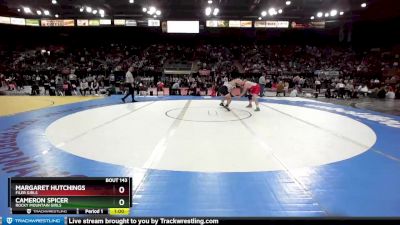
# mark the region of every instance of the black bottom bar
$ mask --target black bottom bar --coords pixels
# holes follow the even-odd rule
[[[360,225],[375,225],[377,224],[400,225],[400,218],[393,219],[385,218],[378,219],[374,218],[364,218],[360,219],[340,218],[319,219],[309,218],[237,218],[188,218],[154,217],[139,218],[129,217],[108,217],[104,218],[94,217],[67,217],[66,225],[86,224],[88,225],[92,224],[115,225],[137,225],[141,224],[152,225],[185,224],[192,225],[222,225],[226,224],[261,225],[276,225],[283,224],[298,225],[296,224],[305,225],[317,225],[321,224],[338,225],[349,225],[353,224]]]

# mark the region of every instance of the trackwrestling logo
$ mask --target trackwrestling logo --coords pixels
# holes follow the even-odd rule
[[[16,218],[11,217],[7,217],[6,219],[6,223],[9,225],[18,225],[22,224],[27,225],[40,224],[44,224],[63,225],[64,223],[64,218],[62,217],[53,218],[39,217],[31,218],[33,217],[20,217]]]

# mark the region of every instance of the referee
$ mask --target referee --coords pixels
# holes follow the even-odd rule
[[[128,89],[128,92],[126,94],[121,100],[125,103],[125,99],[130,95],[132,96],[132,102],[137,102],[134,98],[134,80],[132,72],[133,72],[133,67],[130,67],[127,72],[125,78],[125,87],[129,88]]]

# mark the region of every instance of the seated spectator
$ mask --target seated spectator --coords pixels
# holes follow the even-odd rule
[[[157,91],[163,91],[164,85],[164,83],[160,81],[158,82],[157,83]]]
[[[337,97],[342,98],[344,98],[345,90],[345,86],[343,82],[342,81],[341,79],[336,85],[335,90],[336,88],[337,93]]]
[[[112,73],[111,73],[108,80],[109,80],[109,85],[111,86],[115,86],[115,75]]]
[[[297,89],[293,89],[290,94],[290,97],[297,97],[298,96],[298,92]]]
[[[87,81],[85,80],[87,79],[83,79],[80,84],[80,91],[82,96],[86,96],[86,92],[89,91],[89,85]]]
[[[389,99],[395,99],[395,91],[394,93],[393,88],[389,87],[389,89],[387,93],[386,94],[386,98]]]
[[[100,87],[99,84],[97,80],[95,80],[91,83],[89,91],[89,94],[92,94],[92,90],[93,92],[94,90],[95,94],[99,94],[98,93]]]
[[[0,75],[0,86],[8,86],[9,90],[22,90],[25,85],[35,86],[37,81],[39,86],[44,86],[46,95],[48,93],[60,95],[69,94],[69,83],[72,85],[72,91],[76,94],[79,81],[85,79],[88,84],[90,94],[97,91],[95,79],[100,87],[120,84],[123,71],[132,66],[137,73],[135,79],[137,84],[142,83],[143,88],[154,86],[154,80],[161,74],[165,64],[191,65],[197,63],[199,69],[203,68],[210,71],[211,76],[173,76],[165,75],[160,83],[155,85],[160,92],[165,87],[176,87],[178,82],[179,87],[189,87],[191,92],[197,96],[197,88],[203,93],[205,89],[214,86],[220,86],[223,82],[239,76],[263,84],[267,87],[276,86],[276,80],[284,81],[284,94],[289,93],[288,85],[298,88],[297,92],[302,93],[301,88],[312,88],[315,84],[315,91],[319,93],[322,86],[332,89],[325,95],[332,97],[356,97],[358,92],[367,95],[370,89],[376,89],[373,95],[383,97],[382,86],[387,84],[395,88],[391,91],[399,97],[398,54],[377,54],[372,51],[362,50],[358,51],[338,46],[331,46],[267,45],[255,43],[237,45],[233,44],[202,44],[198,45],[191,43],[187,45],[162,43],[163,44],[139,45],[116,44],[99,46],[90,46],[83,48],[72,46],[61,46],[50,54],[42,53],[31,49],[21,52],[1,52]],[[368,84],[355,89],[352,84]],[[170,94],[178,94],[179,89],[173,88]],[[331,83],[339,84],[335,92],[335,86],[329,87]],[[261,74],[269,74],[263,79],[259,79]],[[50,90],[48,84],[50,80],[54,80],[54,86],[50,81]],[[68,88],[63,88],[66,79]],[[390,52],[399,50],[393,49],[385,51]],[[344,90],[340,87],[340,83],[344,85]],[[86,95],[84,89],[79,90]],[[384,95],[393,96],[389,92]],[[195,82],[196,90],[192,87]],[[142,89],[137,85],[136,90]]]
[[[191,95],[195,96],[198,95],[197,90],[197,84],[198,83],[194,82],[190,85],[189,92],[188,94]]]
[[[278,85],[277,86],[276,96],[279,96],[282,92],[284,96],[286,96],[285,89],[285,87],[282,81],[279,81]]]
[[[31,94],[32,96],[39,95],[40,95],[39,82],[35,82],[31,87]]]
[[[367,96],[369,92],[369,90],[367,86],[368,85],[363,85],[362,87],[360,84],[358,92],[364,96]]]
[[[380,98],[385,98],[386,96],[386,91],[384,87],[382,87],[378,90],[377,95],[377,97]]]
[[[352,83],[348,82],[345,87],[345,96],[349,98],[353,98],[354,94],[354,87]]]
[[[54,79],[51,79],[50,82],[49,95],[52,96],[56,96],[57,92],[56,94],[56,87],[57,89],[56,83]]]
[[[317,78],[315,81],[315,91],[319,93],[320,93],[321,87],[321,83],[319,79]]]
[[[69,81],[65,81],[63,86],[64,90],[65,97],[66,96],[72,96],[72,86],[70,82]]]
[[[284,84],[284,91],[285,93],[289,93],[289,82],[285,81]]]
[[[144,96],[148,95],[147,94],[147,87],[142,83],[144,82],[139,82],[138,86],[137,84],[137,89],[139,93],[139,95]]]
[[[180,92],[180,86],[179,82],[175,82],[172,86],[171,91],[172,89],[172,93],[170,94],[175,95],[181,95]]]
[[[398,87],[397,86],[395,93],[395,97],[396,99],[400,99],[400,88]]]
[[[325,93],[325,98],[332,98],[332,92],[330,87],[328,86]]]
[[[43,84],[44,88],[44,95],[46,95],[47,91],[50,95],[50,84],[49,80],[45,80]]]
[[[4,74],[0,74],[0,88],[7,85],[5,83],[5,78]]]
[[[62,77],[61,79],[60,77],[56,79],[56,95],[59,96],[64,96],[64,86],[63,88],[64,83],[62,79]]]

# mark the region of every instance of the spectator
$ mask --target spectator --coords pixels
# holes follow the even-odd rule
[[[395,93],[391,87],[389,87],[389,89],[387,93],[386,94],[386,98],[389,99],[395,99]]]
[[[352,83],[350,82],[348,82],[345,86],[345,96],[349,98],[353,98],[354,96],[354,87]]]
[[[90,92],[90,95],[93,90],[97,96],[100,86],[97,80],[94,80],[91,85],[90,87],[89,94]]]
[[[39,82],[34,82],[34,83],[31,87],[31,94],[32,96],[36,95],[40,95]]]
[[[369,90],[367,86],[367,85],[360,86],[362,85],[360,85],[358,92],[364,96],[367,96],[369,92]]]
[[[180,86],[179,82],[175,82],[172,86],[172,95],[181,95],[180,90]]]
[[[284,88],[285,88],[283,82],[281,81],[280,80],[277,86],[276,96],[279,96],[282,92],[285,97],[286,95]]]
[[[315,91],[319,93],[320,93],[321,89],[321,83],[319,79],[317,78],[315,81]]]
[[[290,94],[290,97],[297,97],[298,96],[298,92],[297,89],[293,89]]]
[[[377,97],[380,98],[385,98],[386,96],[386,91],[384,87],[382,87],[378,90],[377,95]]]
[[[157,81],[157,91],[161,92],[162,91],[163,91],[164,86],[165,86],[163,82],[159,81],[158,83]]]
[[[64,86],[63,88],[64,83],[62,78],[60,77],[56,77],[56,95],[59,96],[63,96],[64,94]]]
[[[345,86],[343,82],[342,81],[341,79],[336,85],[337,97],[342,98],[344,98],[345,90]]]
[[[265,74],[262,74],[259,79],[259,82],[258,82],[260,86],[260,97],[263,97],[264,95],[264,91],[266,83]]]
[[[396,49],[386,49],[384,54],[371,51],[356,51],[350,48],[344,48],[336,46],[319,46],[244,44],[238,45],[232,44],[204,44],[196,45],[191,43],[187,45],[164,43],[138,46],[123,44],[117,44],[97,46],[89,46],[84,48],[71,46],[54,47],[51,54],[43,53],[30,49],[17,52],[0,52],[2,58],[0,69],[1,86],[7,85],[9,90],[23,90],[24,85],[28,86],[37,85],[45,87],[45,94],[50,93],[52,85],[47,89],[49,81],[54,80],[57,95],[62,95],[71,88],[62,88],[65,78],[67,86],[71,85],[75,93],[80,80],[86,79],[91,89],[96,79],[100,87],[118,84],[127,69],[132,66],[138,75],[135,81],[142,84],[142,89],[156,85],[153,81],[158,79],[165,65],[186,65],[196,61],[200,67],[210,71],[211,75],[202,77],[190,76],[164,76],[162,80],[166,87],[171,88],[177,82],[183,87],[191,87],[195,84],[202,92],[207,88],[214,86],[220,86],[223,82],[238,76],[263,84],[260,72],[264,77],[266,86],[270,87],[278,81],[284,82],[284,91],[289,93],[288,83],[290,87],[299,87],[298,92],[302,92],[301,88],[310,88],[314,83],[316,92],[321,92],[322,87],[330,91],[331,83],[345,85],[344,94],[339,88],[326,96],[332,96],[336,95],[350,97],[351,88],[349,84],[359,86],[358,91],[366,90],[365,94],[376,87],[376,96],[384,85],[392,85],[395,96],[398,92],[398,54]],[[365,88],[359,84],[366,84]],[[353,97],[357,93],[353,91]],[[387,76],[386,80],[383,75]]]
[[[81,95],[86,96],[86,92],[89,91],[89,85],[87,81],[85,80],[87,79],[83,79],[80,83],[80,89]]]

